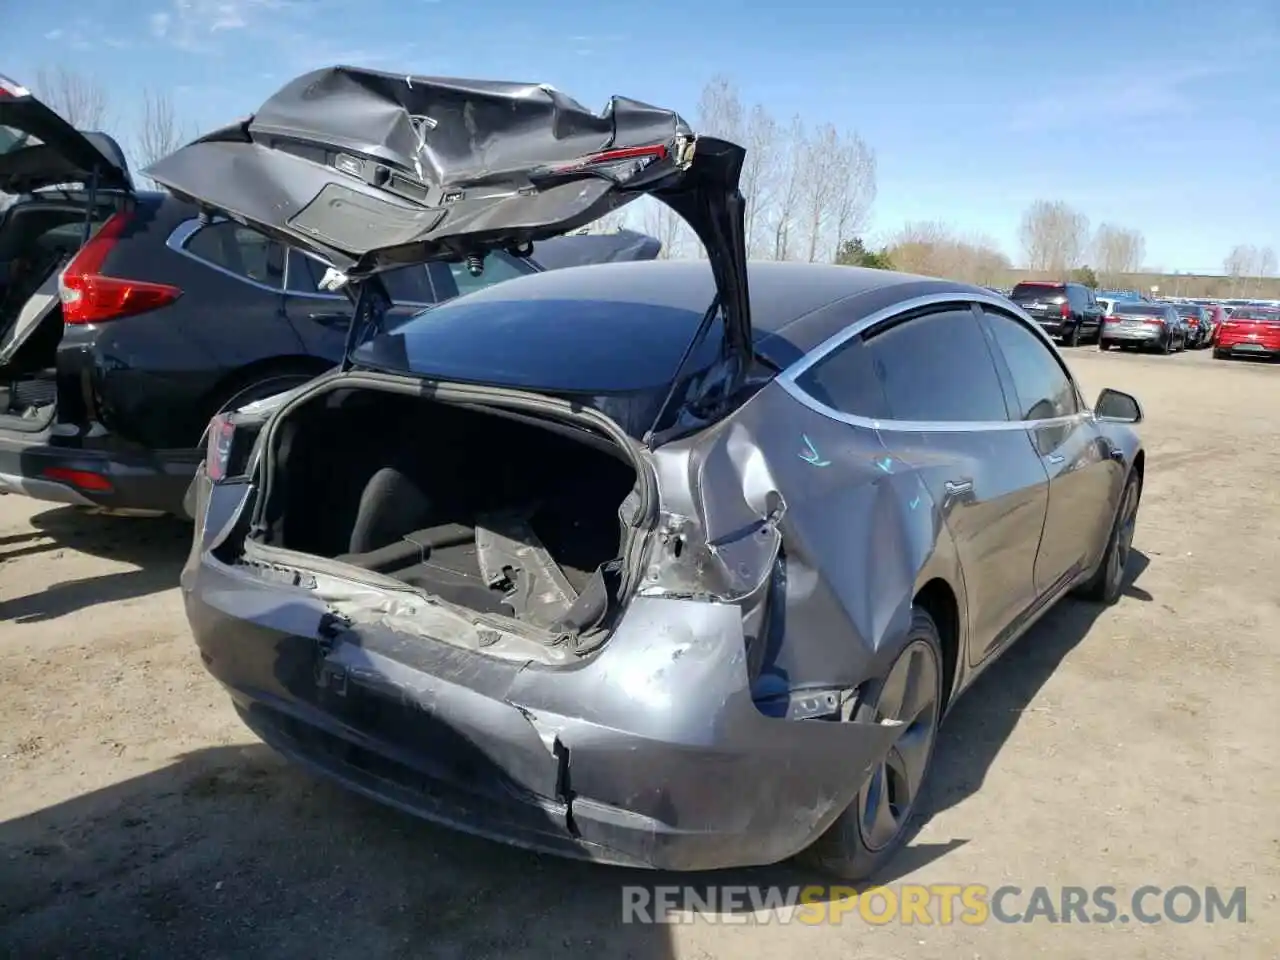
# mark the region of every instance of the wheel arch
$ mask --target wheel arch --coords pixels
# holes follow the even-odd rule
[[[310,355],[301,354],[269,357],[258,360],[231,371],[210,389],[201,402],[207,412],[206,421],[215,415],[239,393],[257,384],[273,378],[313,378],[333,368],[334,364],[321,358]]]
[[[958,678],[962,631],[959,599],[951,585],[943,577],[934,577],[928,581],[916,592],[913,603],[928,612],[938,630],[942,648],[944,685],[943,692],[943,707],[949,703]]]

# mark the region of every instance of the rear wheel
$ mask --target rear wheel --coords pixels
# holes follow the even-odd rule
[[[874,768],[851,805],[803,855],[813,865],[844,880],[863,880],[877,873],[908,840],[932,761],[942,710],[942,658],[940,634],[933,620],[923,608],[914,607],[908,641],[884,677],[857,708],[854,718],[867,721],[896,720],[904,722],[904,731],[885,760]]]
[[[1124,578],[1132,545],[1141,493],[1141,481],[1137,474],[1130,474],[1123,492],[1120,507],[1113,525],[1102,561],[1093,575],[1079,590],[1080,596],[1106,604],[1113,604],[1119,599],[1124,585]]]
[[[1077,322],[1072,328],[1067,337],[1067,345],[1074,348],[1080,346],[1081,336],[1080,324]]]
[[[1103,351],[1107,351],[1111,349],[1112,344],[1106,340],[1100,337],[1098,343],[1099,349]]]

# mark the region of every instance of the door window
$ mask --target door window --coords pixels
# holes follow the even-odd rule
[[[987,342],[972,311],[964,306],[925,314],[872,331],[866,342],[885,395],[889,418],[905,421],[968,422],[1003,421],[1009,419],[1004,394]]]
[[[190,236],[183,248],[190,255],[234,276],[277,290],[283,288],[284,260],[284,248],[278,243],[252,229],[230,221],[220,221],[201,228]]]
[[[1005,314],[987,310],[985,314],[985,321],[1007,365],[1017,394],[1020,418],[1026,420],[1039,420],[1070,416],[1079,411],[1078,395],[1073,381],[1050,346],[1018,320]]]

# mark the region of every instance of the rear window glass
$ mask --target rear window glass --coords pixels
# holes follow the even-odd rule
[[[1038,283],[1028,283],[1015,286],[1010,296],[1015,301],[1029,301],[1061,297],[1065,295],[1065,286],[1060,284]]]
[[[1280,321],[1280,309],[1270,309],[1243,307],[1237,307],[1230,314],[1232,320],[1250,320],[1275,322]]]
[[[1116,304],[1115,313],[1123,315],[1152,316],[1165,316],[1167,308],[1161,305],[1132,302],[1122,302]]]

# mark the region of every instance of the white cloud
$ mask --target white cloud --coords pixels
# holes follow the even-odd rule
[[[169,29],[171,17],[168,12],[160,11],[151,14],[149,19],[151,32],[154,37],[161,39],[165,38]]]
[[[57,40],[63,37],[64,33],[62,29],[54,28],[43,35],[45,39],[53,41]]]

